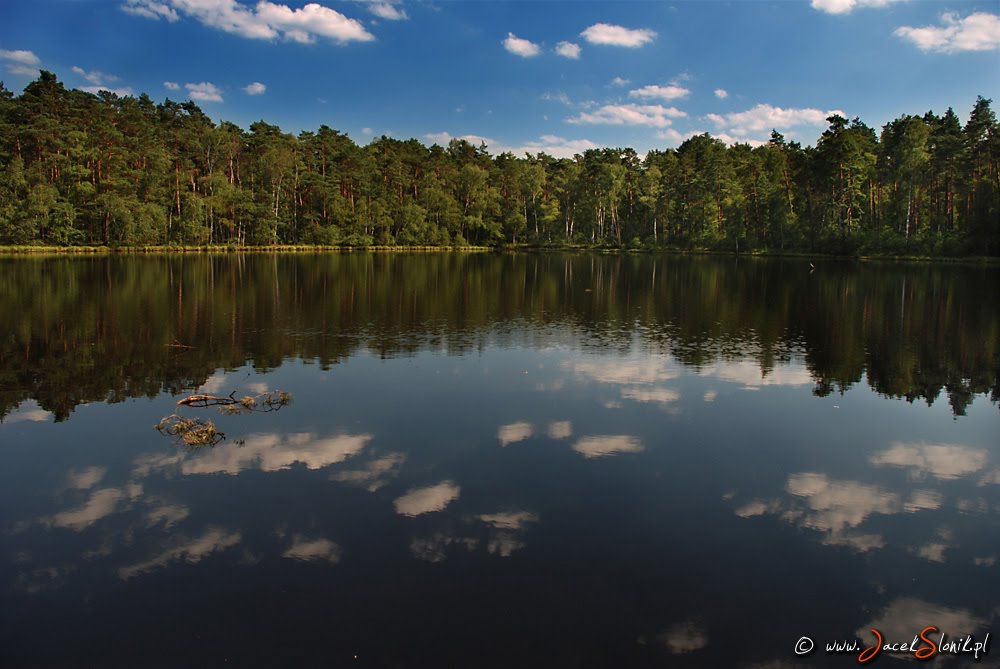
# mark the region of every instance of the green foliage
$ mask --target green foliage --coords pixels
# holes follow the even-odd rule
[[[232,248],[286,244],[345,245],[535,245],[572,244],[621,249],[642,246],[739,251],[784,251],[911,253],[916,246],[932,253],[1000,254],[1000,130],[990,100],[979,97],[964,128],[953,111],[895,118],[877,134],[860,120],[834,116],[814,147],[803,147],[774,131],[766,146],[728,145],[706,134],[689,138],[676,149],[650,151],[641,162],[633,149],[592,149],[573,157],[490,155],[486,146],[453,139],[446,148],[381,136],[363,148],[327,125],[296,137],[260,120],[246,131],[227,121],[217,125],[194,104],[68,90],[47,71],[17,96],[0,94],[0,244],[48,245],[97,244],[120,247],[220,244]]]

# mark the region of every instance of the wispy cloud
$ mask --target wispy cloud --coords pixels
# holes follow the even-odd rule
[[[902,1],[904,0],[812,0],[811,6],[817,10],[832,14],[846,14],[852,12],[855,8],[870,7],[883,7],[893,3]]]
[[[630,80],[617,76],[611,80],[610,84],[613,86],[623,87],[631,83]]]
[[[1000,16],[983,12],[978,12],[961,19],[957,13],[946,13],[941,16],[941,25],[918,27],[903,26],[893,31],[896,36],[911,42],[923,51],[949,54],[968,51],[986,51],[1000,49]]]
[[[825,111],[813,108],[787,108],[775,107],[768,104],[758,104],[749,110],[721,115],[717,114],[709,114],[706,118],[713,123],[721,134],[716,135],[722,140],[724,135],[737,141],[747,141],[751,139],[763,141],[759,134],[769,132],[773,129],[786,129],[799,126],[822,126],[826,124],[826,119],[833,115],[847,115],[843,111],[834,109]]]
[[[120,87],[114,88],[104,85],[100,85],[96,86],[85,86],[78,89],[95,95],[103,91],[107,91],[119,97],[125,97],[134,95],[134,90],[130,87]]]
[[[529,40],[518,37],[511,32],[509,32],[507,37],[503,40],[502,44],[507,51],[516,55],[526,58],[537,56],[540,52],[540,47]]]
[[[164,2],[160,2],[156,0],[126,0],[126,3],[121,6],[122,11],[134,15],[156,20],[163,18],[170,22],[176,22],[180,18],[177,11]]]
[[[254,82],[243,88],[246,93],[253,96],[264,94],[266,92],[267,88],[265,84],[258,82]]]
[[[625,105],[605,105],[592,112],[583,112],[577,116],[566,119],[566,122],[573,124],[588,124],[649,126],[661,128],[668,126],[672,123],[671,118],[686,117],[686,113],[673,107],[664,107],[660,105],[646,105],[629,104]]]
[[[525,440],[531,437],[534,432],[534,428],[530,423],[524,422],[517,422],[501,426],[498,430],[497,437],[503,447],[510,444]]]
[[[185,87],[188,91],[189,97],[193,100],[207,102],[223,102],[223,98],[221,90],[214,84],[209,82],[203,82],[199,83],[186,83]]]
[[[626,435],[612,435],[610,436],[590,436],[581,438],[573,445],[572,450],[589,459],[603,457],[624,453],[638,453],[644,451],[644,446],[637,438]]]
[[[657,33],[649,28],[631,29],[616,25],[597,23],[582,31],[581,36],[592,44],[618,46],[630,48],[638,48],[652,41],[657,37]]]
[[[118,76],[102,72],[97,70],[87,71],[77,66],[74,66],[70,69],[76,74],[92,84],[93,85],[80,87],[79,89],[96,95],[102,91],[108,91],[120,97],[130,96],[134,94],[132,87],[112,87],[110,84],[119,80]]]
[[[580,46],[574,43],[562,41],[557,44],[555,51],[558,55],[568,58],[576,60],[580,58],[581,52]]]
[[[570,158],[589,149],[600,148],[600,145],[586,139],[568,139],[553,135],[542,135],[538,140],[526,142],[522,144],[514,144],[498,141],[479,135],[469,134],[456,137],[447,132],[425,134],[424,138],[441,145],[446,145],[453,139],[459,139],[464,140],[474,145],[485,144],[494,154],[509,153],[518,156],[543,153],[558,158]]]
[[[384,20],[395,21],[408,20],[409,16],[402,7],[402,2],[395,0],[359,0],[367,5],[370,12],[374,15]]]
[[[128,13],[152,19],[163,18],[172,22],[178,20],[181,15],[192,17],[204,25],[247,38],[272,40],[280,37],[290,41],[302,43],[314,43],[317,37],[323,37],[341,44],[372,41],[376,38],[365,29],[361,23],[327,7],[314,3],[295,9],[285,5],[261,0],[253,8],[232,0],[128,0],[121,8]]]
[[[74,66],[70,69],[75,73],[96,86],[100,86],[112,82],[117,81],[119,77],[101,72],[96,70],[91,71],[87,71],[77,66]]]
[[[38,75],[39,71],[37,66],[41,64],[41,60],[30,50],[6,50],[0,49],[0,60],[7,61],[6,70],[10,74],[33,77]]]
[[[719,88],[714,91],[715,96],[720,99],[726,99],[729,94],[725,89]]]
[[[442,510],[459,496],[461,488],[451,481],[445,481],[435,485],[411,490],[394,501],[394,508],[398,514],[412,517]]]
[[[685,98],[690,94],[690,90],[681,86],[673,85],[662,86],[654,85],[647,85],[647,86],[629,91],[629,96],[634,98],[647,99],[658,99],[668,101]]]
[[[163,82],[164,87],[170,90],[179,90],[180,86],[179,83],[168,81]]]

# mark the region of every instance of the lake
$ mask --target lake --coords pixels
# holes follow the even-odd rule
[[[949,641],[1000,632],[1000,269],[965,265],[921,265],[636,255],[348,253],[283,255],[0,258],[0,542],[0,664],[13,667],[513,667],[839,667],[857,664],[858,651],[828,654],[825,644],[843,641],[906,643],[923,631],[947,666],[966,666],[973,655],[947,651]],[[226,436],[214,445],[190,446],[153,426],[170,416],[208,421]],[[257,410],[228,413],[176,403],[192,393],[258,398]],[[291,404],[268,407],[261,402],[279,390],[291,394]]]

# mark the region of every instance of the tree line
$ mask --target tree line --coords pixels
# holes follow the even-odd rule
[[[834,115],[814,146],[803,146],[774,131],[766,145],[728,145],[706,134],[690,137],[676,149],[652,150],[642,157],[630,148],[591,149],[570,159],[538,154],[492,156],[486,147],[455,138],[446,147],[382,136],[363,147],[327,125],[295,136],[260,120],[246,131],[231,122],[214,123],[195,103],[86,92],[67,88],[45,70],[17,96],[0,84],[0,243],[11,245],[205,245],[265,246],[278,244],[369,245],[579,245],[616,248],[662,248],[743,251],[964,255],[1000,255],[1000,129],[989,99],[979,97],[964,126],[954,111],[900,116],[877,132],[859,119]]]

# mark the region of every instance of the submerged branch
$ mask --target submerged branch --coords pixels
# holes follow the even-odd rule
[[[236,414],[246,412],[268,412],[278,410],[291,402],[291,395],[283,391],[270,391],[254,395],[247,395],[237,399],[234,392],[225,397],[203,394],[192,395],[177,401],[177,406],[187,406],[199,408],[218,406],[222,412],[229,414]]]
[[[291,402],[291,395],[283,391],[270,391],[237,398],[235,391],[224,397],[205,394],[192,395],[177,401],[175,405],[197,408],[218,407],[219,411],[227,415],[235,415],[254,412],[264,413],[278,410]],[[225,433],[219,430],[211,420],[199,418],[187,418],[176,413],[172,413],[159,421],[155,428],[163,435],[172,437],[191,448],[199,448],[205,446],[214,446],[226,438]]]
[[[213,422],[209,420],[186,418],[175,413],[161,419],[155,427],[161,434],[175,438],[192,448],[197,448],[203,446],[214,446],[225,438],[225,434],[216,428]]]

